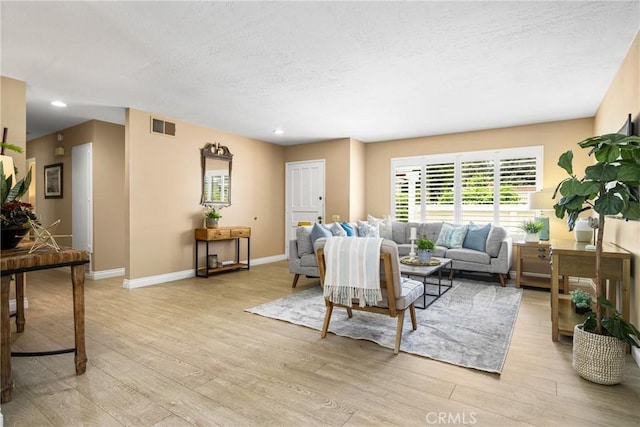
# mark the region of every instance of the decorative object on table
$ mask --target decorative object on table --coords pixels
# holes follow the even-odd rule
[[[589,218],[581,218],[576,221],[574,228],[574,233],[576,242],[581,242],[590,243],[593,235],[593,230],[590,226]]]
[[[418,258],[421,263],[427,264],[431,260],[432,252],[435,248],[435,243],[423,236],[423,237],[417,240],[417,252]]]
[[[410,259],[415,259],[416,257],[415,246],[415,242],[417,235],[417,231],[415,227],[410,228],[410,242],[411,246],[410,247],[410,251],[409,255]]]
[[[553,211],[553,206],[554,202],[553,195],[553,189],[545,189],[545,190],[529,193],[529,209],[533,210],[540,211],[541,215],[535,217],[534,221],[541,223],[543,227],[538,234],[540,241],[549,241],[549,217],[543,214],[546,211]]]
[[[14,176],[10,173],[5,176],[4,163],[0,163],[0,197],[1,204],[0,215],[0,219],[1,237],[0,246],[3,250],[15,248],[30,229],[30,221],[37,221],[32,205],[19,200],[27,191],[31,182],[31,169],[24,178],[12,186]]]
[[[33,244],[28,253],[31,253],[43,247],[47,247],[59,252],[60,248],[54,237],[72,237],[72,235],[53,235],[53,234],[62,220],[60,218],[47,227],[43,227],[38,223],[34,221],[29,221],[31,228],[33,231]]]
[[[208,256],[208,267],[209,269],[213,269],[218,267],[218,258],[217,254],[213,254]]]
[[[538,233],[542,230],[543,224],[539,222],[535,221],[526,221],[521,225],[521,229],[526,232],[525,242],[539,242],[540,238]]]
[[[219,219],[222,217],[218,210],[213,206],[208,206],[206,210],[203,215],[204,215],[206,222],[206,228],[217,228],[218,226]]]
[[[574,312],[578,314],[585,314],[591,311],[592,299],[590,294],[580,289],[577,289],[570,292],[573,308],[574,306]]]
[[[45,199],[50,198],[63,198],[63,163],[58,163],[44,166],[44,195]]]
[[[573,366],[581,377],[591,381],[603,384],[616,384],[622,380],[622,369],[611,369],[620,363],[624,364],[624,350],[620,356],[619,351],[608,348],[610,343],[620,344],[601,335],[611,335],[624,343],[639,346],[638,342],[629,333],[640,339],[640,333],[633,325],[623,320],[604,295],[601,266],[606,215],[618,215],[626,219],[640,219],[640,204],[632,189],[640,180],[640,137],[617,134],[606,134],[585,139],[578,144],[580,148],[589,150],[588,156],[594,155],[596,162],[585,168],[584,177],[579,178],[574,174],[572,162],[574,153],[570,150],[561,155],[557,164],[568,173],[569,177],[558,184],[554,193],[554,199],[558,191],[562,197],[554,206],[556,216],[561,219],[566,216],[570,232],[574,230],[579,214],[592,208],[598,215],[598,221],[595,256],[596,311],[587,314],[583,325],[576,325],[574,332],[573,355]],[[613,310],[614,315],[605,315]]]
[[[405,257],[400,258],[400,262],[407,265],[422,266],[435,266],[440,265],[441,261],[437,259],[433,258],[430,259],[426,262],[422,262],[419,258],[415,257],[407,256],[403,256]]]

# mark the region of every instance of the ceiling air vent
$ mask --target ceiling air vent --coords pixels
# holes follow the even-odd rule
[[[170,122],[161,120],[160,119],[152,118],[151,129],[152,133],[156,133],[168,135],[175,136],[175,127],[176,129],[175,123]]]

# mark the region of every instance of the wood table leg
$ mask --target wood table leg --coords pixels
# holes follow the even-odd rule
[[[0,381],[1,385],[0,398],[0,403],[6,403],[12,401],[12,391],[13,385],[11,359],[11,351],[9,303],[9,292],[11,276],[1,276],[0,305],[0,330],[1,334],[0,341]]]
[[[75,341],[75,355],[76,375],[82,375],[86,370],[87,359],[85,347],[84,303],[84,291],[85,269],[84,265],[71,266],[73,293],[74,321]]]
[[[23,332],[25,324],[24,305],[24,300],[26,277],[26,273],[15,273],[16,287],[16,328],[19,333]]]

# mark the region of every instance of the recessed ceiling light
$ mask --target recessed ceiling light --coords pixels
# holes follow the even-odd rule
[[[274,134],[279,136],[284,134],[284,131],[282,129],[278,128],[274,129],[273,132]]]
[[[66,107],[67,105],[67,104],[61,101],[53,101],[52,100],[51,105],[58,107]]]

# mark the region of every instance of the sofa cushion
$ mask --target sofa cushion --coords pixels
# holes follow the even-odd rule
[[[305,255],[314,253],[313,250],[313,243],[311,237],[312,226],[298,226],[296,230],[297,250],[297,255],[299,259]]]
[[[346,232],[342,226],[337,222],[335,222],[331,224],[327,226],[327,227],[332,234],[334,236],[341,237],[345,237],[347,236]]]
[[[450,249],[454,249],[461,248],[467,231],[467,225],[461,225],[457,226],[443,222],[442,227],[437,240],[436,245],[446,247]]]
[[[491,263],[491,257],[487,253],[471,249],[459,248],[461,249],[448,249],[444,257],[454,259],[452,260],[471,262],[481,264],[487,264],[487,265]]]
[[[332,237],[333,235],[331,231],[321,225],[317,223],[314,223],[314,224],[311,231],[311,237],[312,247],[313,249],[313,244],[318,238],[325,237]]]
[[[486,251],[486,243],[487,237],[492,227],[491,223],[483,225],[475,224],[472,222],[470,222],[462,247],[468,249],[472,249],[484,252]]]
[[[379,233],[378,224],[372,224],[358,220],[357,222],[358,234],[359,237],[371,237],[378,238],[380,237]]]
[[[507,237],[507,233],[505,229],[501,227],[492,227],[487,237],[486,246],[486,252],[492,257],[497,257],[499,253],[503,240]]]
[[[421,223],[418,228],[417,233],[418,238],[425,237],[431,241],[436,242],[439,236],[443,223],[439,222],[429,222],[427,223]]]
[[[354,227],[350,224],[347,222],[345,221],[340,224],[341,226],[344,230],[347,236],[352,237],[350,236],[355,236],[355,232]]]
[[[377,224],[379,232],[379,237],[390,240],[393,240],[392,226],[392,222],[390,216],[381,219],[373,217],[372,215],[368,215],[367,219],[370,225],[375,225]]]

